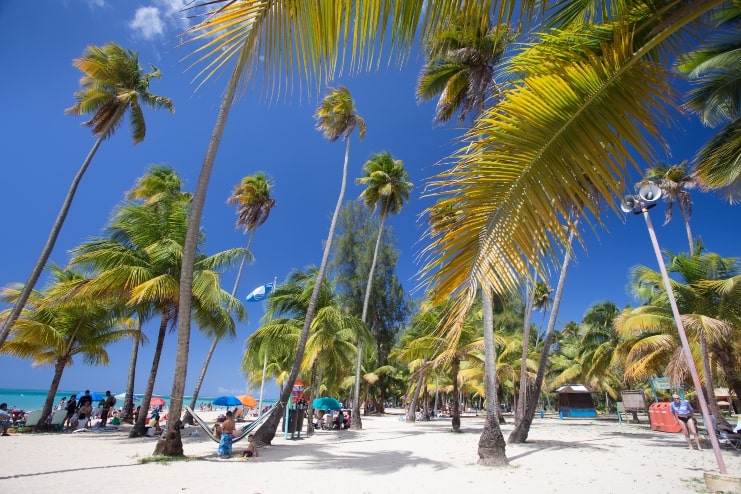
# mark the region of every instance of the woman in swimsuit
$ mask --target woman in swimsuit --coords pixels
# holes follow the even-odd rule
[[[672,414],[678,419],[680,426],[689,446],[689,450],[693,449],[690,434],[694,435],[695,440],[698,450],[702,450],[700,443],[696,426],[696,422],[693,417],[693,408],[688,401],[680,399],[679,395],[674,394],[670,409]]]

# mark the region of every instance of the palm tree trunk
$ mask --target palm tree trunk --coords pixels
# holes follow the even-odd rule
[[[566,276],[567,269],[571,259],[572,247],[573,240],[578,222],[578,220],[574,223],[574,227],[570,230],[556,291],[547,328],[537,374],[528,402],[525,413],[520,423],[515,426],[508,439],[508,443],[522,443],[526,441],[535,412],[544,377],[559,308]]]
[[[456,357],[453,357],[451,365],[451,377],[453,381],[453,395],[457,397],[454,401],[452,411],[452,428],[453,432],[460,432],[460,427],[461,423],[459,401],[458,396],[459,392],[458,383],[458,376],[460,368],[460,359]]]
[[[486,413],[484,427],[478,445],[479,464],[487,466],[502,466],[508,463],[506,455],[506,443],[499,425],[498,413],[499,407],[497,393],[496,366],[497,355],[494,341],[493,308],[491,299],[486,288],[482,288],[483,327],[485,354],[484,364],[485,370],[485,382],[486,398],[485,407]]]
[[[180,434],[181,417],[188,361],[191,324],[192,288],[194,266],[200,231],[200,225],[208,187],[216,156],[243,68],[242,60],[249,47],[245,45],[229,80],[216,120],[201,169],[193,198],[184,247],[179,290],[178,327],[178,335],[173,383],[170,400],[168,427],[171,433],[159,440],[155,448],[155,454],[163,454],[169,456],[183,456],[182,440]]]
[[[55,395],[56,395],[63,372],[66,366],[67,358],[60,357],[55,363],[54,368],[54,375],[42,409],[41,418],[37,424],[25,424],[28,426],[32,426],[34,431],[40,431],[47,428],[46,419],[51,415],[54,404]]]
[[[297,377],[303,360],[310,329],[315,315],[322,283],[324,278],[331,250],[332,243],[344,197],[346,188],[350,145],[350,138],[347,137],[341,185],[339,196],[332,219],[320,266],[307,310],[303,327],[300,334],[293,365],[286,383],[285,389],[281,392],[276,411],[254,435],[255,442],[259,445],[270,444],[275,435],[281,414],[289,400],[294,383]]]
[[[703,334],[701,332],[699,339],[705,389],[706,400],[711,413],[716,417],[716,425],[728,425],[720,408],[715,393],[712,375],[712,367],[710,363],[708,345]]]
[[[316,359],[313,364],[311,369],[310,384],[308,387],[307,412],[307,436],[313,435],[314,431],[314,424],[313,419],[314,409],[313,405],[314,393],[314,386],[317,379],[317,364]]]
[[[140,437],[146,434],[146,422],[157,373],[159,363],[166,333],[167,325],[170,319],[169,310],[165,308],[161,321],[149,376],[141,404],[140,411],[138,415],[136,424],[132,428],[129,434],[130,438]],[[168,430],[173,426],[171,418],[174,418],[170,408],[168,423]]]
[[[139,326],[137,334],[133,337],[132,348],[130,358],[129,370],[123,407],[120,420],[126,423],[133,423],[133,401],[136,366],[138,358],[138,351],[141,338],[141,333],[142,327],[141,318],[139,318],[138,325]]]
[[[73,180],[68,190],[67,194],[40,255],[20,293],[0,333],[0,349],[4,345],[10,330],[17,320],[37,282],[52,252],[62,227],[65,221],[80,182],[104,138],[108,129],[106,128],[95,142]]]
[[[424,372],[420,369],[418,378],[410,405],[405,418],[405,422],[416,422],[416,410],[421,390],[424,380]],[[425,360],[426,363],[426,357]]]
[[[190,409],[195,409],[202,384],[205,378],[206,373],[216,347],[223,335],[217,333],[213,338],[194,388],[190,404]],[[230,296],[234,298],[238,289],[245,263],[247,258],[246,252],[242,257],[235,282]],[[193,419],[187,410],[183,418],[183,422],[192,425]],[[246,248],[249,252],[255,233],[255,229],[253,228]]]
[[[361,321],[366,324],[373,279],[377,262],[379,247],[381,242],[388,205],[388,199],[380,218],[380,223],[371,266],[369,271],[362,311]],[[360,379],[362,363],[362,343],[359,334],[357,345],[353,407],[351,429],[358,430],[362,429],[362,423],[360,415],[360,401],[359,397],[360,387]]]
[[[526,292],[527,298],[526,302],[523,332],[523,344],[520,367],[520,375],[519,382],[518,399],[515,411],[515,425],[520,422],[524,413],[524,406],[526,402],[527,384],[527,362],[529,351],[529,344],[531,319],[534,305],[535,292],[537,279],[534,272],[531,288]]]

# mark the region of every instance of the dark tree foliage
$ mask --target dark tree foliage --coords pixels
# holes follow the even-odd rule
[[[362,313],[364,295],[379,226],[378,217],[370,214],[366,206],[360,201],[349,201],[341,210],[330,269],[340,304],[352,315],[360,317]],[[372,288],[367,320],[369,327],[375,338],[378,358],[377,367],[387,364],[389,354],[396,341],[399,331],[405,325],[410,312],[410,300],[395,273],[399,255],[396,248],[393,229],[387,225],[384,229]],[[383,375],[378,384],[381,398],[387,396],[387,381]]]

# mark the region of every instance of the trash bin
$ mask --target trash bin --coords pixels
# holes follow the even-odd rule
[[[663,402],[658,402],[650,405],[649,410],[649,417],[651,425],[651,429],[666,432],[676,433],[681,431],[681,426],[670,410],[671,403]]]

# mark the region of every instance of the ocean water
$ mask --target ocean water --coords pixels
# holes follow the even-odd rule
[[[29,389],[20,389],[0,388],[0,403],[7,403],[9,409],[15,408],[27,411],[42,408],[48,394],[48,390]],[[63,397],[69,398],[73,394],[81,395],[85,390],[61,390],[56,393],[54,401],[54,407],[58,404]],[[199,397],[198,404],[204,403],[205,406],[212,401],[213,397]],[[169,406],[169,396],[166,395],[161,397],[165,400],[167,406]],[[183,397],[187,405],[190,401],[190,396]],[[123,406],[122,400],[117,400],[117,407]],[[97,392],[104,396],[105,391]]]
[[[27,411],[41,409],[43,406],[49,390],[0,388],[0,403],[7,403],[9,410],[15,408]],[[85,390],[63,390],[56,393],[54,401],[54,407],[58,404],[63,397],[69,398],[71,394],[76,394],[80,396]],[[199,397],[197,405],[207,407],[215,397]],[[270,406],[277,401],[273,399],[263,399],[263,406]],[[190,404],[191,396],[184,396],[184,404]],[[167,407],[169,407],[169,395],[162,396],[165,401]],[[122,400],[118,399],[116,404],[117,408],[123,405]],[[214,409],[224,409],[227,407],[211,407]],[[98,391],[99,394],[104,395],[105,391]],[[133,402],[136,406],[137,401]]]

